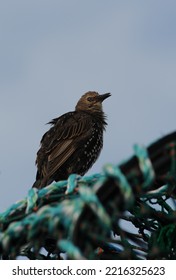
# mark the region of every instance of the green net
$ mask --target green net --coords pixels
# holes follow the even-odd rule
[[[176,259],[176,176],[176,131],[162,138],[146,148],[135,144],[134,151],[135,155],[128,160],[118,165],[105,164],[102,173],[89,176],[81,177],[75,174],[70,175],[67,181],[56,182],[42,189],[30,189],[27,197],[11,206],[4,212],[0,214],[0,249],[1,259],[15,259],[21,256],[31,259],[143,259]]]

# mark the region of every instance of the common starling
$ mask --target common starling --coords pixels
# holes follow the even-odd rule
[[[75,111],[69,112],[49,122],[52,126],[43,136],[41,140],[41,146],[37,154],[36,162],[37,170],[36,180],[32,187],[41,188],[48,185],[53,181],[66,180],[70,174],[75,173],[82,176],[87,172],[97,159],[103,146],[103,132],[107,124],[106,121],[106,117],[102,109],[102,102],[112,94],[106,93],[101,95],[96,92],[89,91],[80,98],[75,108]]]

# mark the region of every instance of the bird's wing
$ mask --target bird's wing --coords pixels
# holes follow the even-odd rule
[[[54,126],[46,133],[42,139],[41,144],[41,148],[38,153],[37,161],[38,169],[41,165],[42,170],[39,172],[45,176],[51,177],[68,159],[72,155],[79,145],[78,137],[82,138],[87,136],[87,131],[91,131],[92,123],[87,115],[86,116],[77,114],[73,114],[70,118],[68,113],[59,118]],[[42,159],[40,163],[40,154],[44,154],[44,160]]]
[[[48,171],[49,177],[53,175],[68,159],[74,152],[76,149],[76,145],[73,145],[74,140],[72,139],[67,139],[69,140],[61,141],[59,142],[61,143],[57,146],[55,148],[48,157]]]

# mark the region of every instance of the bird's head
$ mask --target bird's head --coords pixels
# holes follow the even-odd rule
[[[102,102],[111,95],[110,93],[100,94],[96,93],[98,92],[88,91],[90,92],[86,92],[79,100],[77,104],[75,109],[78,111],[85,111],[98,112],[102,111]]]

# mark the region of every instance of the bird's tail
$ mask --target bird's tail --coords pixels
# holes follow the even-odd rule
[[[47,176],[41,179],[37,179],[36,177],[36,180],[33,185],[32,188],[35,188],[40,189],[45,187],[52,183],[54,180],[50,178],[49,180]]]
[[[41,187],[42,181],[40,180],[36,180],[32,186],[32,188],[35,188],[40,189]]]

